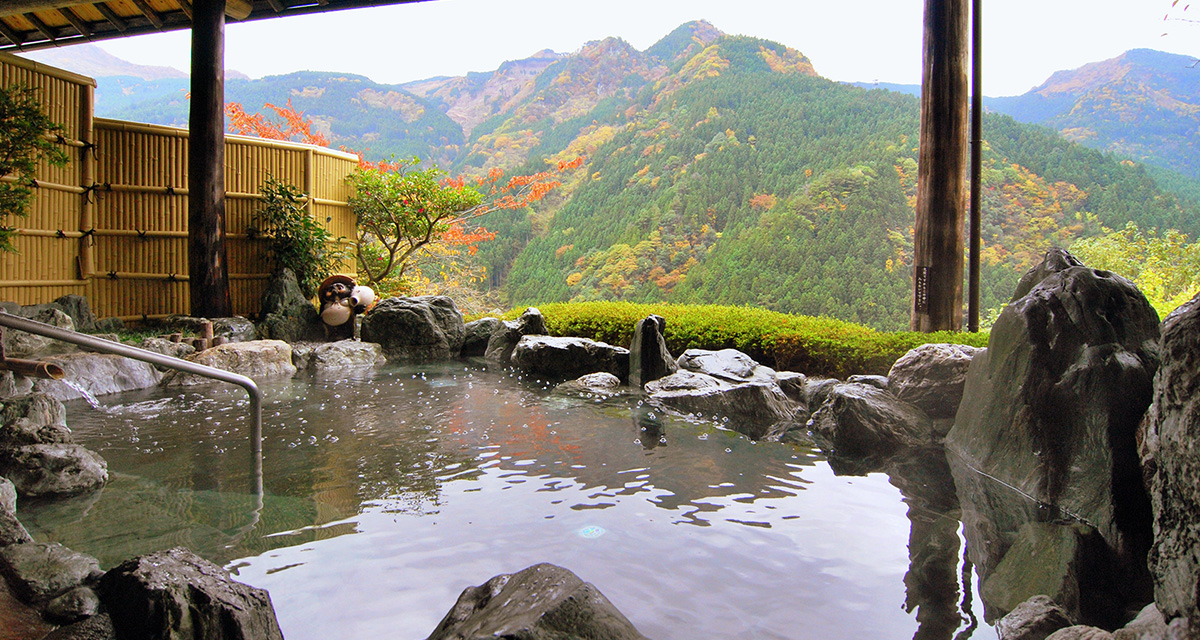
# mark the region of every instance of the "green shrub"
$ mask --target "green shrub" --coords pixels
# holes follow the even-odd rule
[[[662,316],[667,322],[665,337],[669,351],[677,355],[690,348],[712,349],[734,348],[747,354],[762,364],[779,369],[843,378],[855,374],[886,374],[895,360],[911,349],[922,344],[939,342],[986,346],[988,334],[947,332],[928,334],[912,332],[880,332],[864,326],[829,318],[790,315],[756,308],[708,305],[637,304],[621,302],[583,302],[579,303],[554,303],[539,306],[551,335],[585,337],[619,346],[629,346],[636,322],[650,314]],[[503,318],[514,319],[523,312],[522,308],[509,311]]]
[[[294,272],[304,295],[311,297],[316,295],[318,286],[324,278],[337,271],[342,255],[333,245],[334,237],[310,216],[305,195],[300,189],[269,176],[260,188],[263,201],[247,231],[253,235],[262,235],[266,237],[273,270],[288,268]]]

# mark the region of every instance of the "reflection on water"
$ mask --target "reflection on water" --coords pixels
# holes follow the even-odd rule
[[[233,569],[240,580],[269,589],[286,637],[292,640],[338,637],[422,638],[433,629],[464,587],[546,560],[566,567],[597,586],[649,637],[661,640],[702,637],[803,638],[995,638],[986,625],[970,634],[970,589],[964,594],[958,502],[943,457],[918,458],[866,477],[838,478],[813,446],[754,442],[714,425],[660,414],[629,396],[596,401],[552,395],[543,386],[461,363],[264,384],[264,496],[260,509],[247,490],[248,432],[244,392],[219,387],[107,397],[103,412],[71,402],[68,421],[78,440],[106,456],[113,479],[102,492],[64,502],[21,505],[21,517],[33,534],[97,556],[106,568],[130,556],[181,544]]]

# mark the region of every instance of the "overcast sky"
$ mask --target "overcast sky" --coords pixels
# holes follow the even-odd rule
[[[687,20],[706,19],[726,33],[751,35],[781,42],[807,54],[821,75],[843,81],[920,83],[923,0],[607,0],[597,3],[557,0],[436,0],[414,4],[337,12],[240,24],[230,21],[226,33],[226,67],[257,77],[303,70],[350,71],[384,83],[396,83],[436,76],[493,70],[504,60],[524,58],[545,47],[561,52],[573,52],[589,41],[616,35],[643,50]],[[1200,24],[1186,19],[1200,19],[1200,12],[1171,7],[1171,0],[984,0],[984,90],[991,96],[1020,94],[1042,83],[1052,72],[1110,58],[1132,48],[1151,48],[1200,58]],[[187,31],[102,42],[102,49],[133,62],[189,69],[190,36]]]

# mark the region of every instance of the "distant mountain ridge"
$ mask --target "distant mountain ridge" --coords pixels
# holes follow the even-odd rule
[[[95,78],[125,76],[137,78],[148,81],[177,78],[185,79],[189,77],[188,73],[169,66],[144,65],[132,63],[112,55],[93,44],[79,44],[63,49],[47,49],[22,53],[23,57],[73,71],[77,73]],[[236,70],[226,69],[226,79],[249,79],[247,75]]]
[[[1200,72],[1193,58],[1146,49],[1135,49],[1111,59],[1089,64],[1074,70],[1055,72],[1045,83],[1018,97],[991,99],[989,107],[1023,121],[1049,126],[1065,137],[1090,147],[1109,151],[1178,172],[1200,181]]]
[[[291,103],[336,145],[365,150],[370,157],[419,155],[454,173],[481,173],[492,168],[526,174],[581,155],[586,163],[562,179],[563,184],[531,210],[493,212],[484,220],[497,239],[480,244],[473,259],[513,304],[600,299],[741,304],[806,315],[826,315],[889,329],[905,327],[909,305],[919,109],[917,98],[892,91],[853,87],[820,77],[810,60],[794,48],[762,39],[724,34],[704,21],[682,25],[642,52],[617,37],[591,42],[569,55],[543,51],[487,72],[389,86],[349,73],[302,72],[226,83],[227,98],[252,110],[265,103]],[[1018,275],[1038,260],[1049,244],[1064,245],[1126,224],[1200,232],[1200,211],[1159,188],[1145,168],[1080,146],[1044,129],[992,112],[985,117],[983,306],[996,308],[1009,296]],[[102,114],[149,122],[186,123],[187,106],[180,79],[141,80],[125,77],[116,82],[101,78],[98,103],[115,108]]]

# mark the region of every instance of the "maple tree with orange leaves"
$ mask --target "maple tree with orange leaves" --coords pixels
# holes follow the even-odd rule
[[[474,256],[478,243],[493,239],[496,235],[473,221],[493,211],[524,208],[540,200],[560,185],[559,176],[582,166],[583,157],[557,163],[545,170],[533,174],[507,177],[498,167],[479,177],[450,176],[436,167],[417,168],[420,159],[368,161],[362,152],[342,146],[341,150],[359,157],[359,169],[347,179],[354,191],[349,204],[357,216],[358,228],[356,250],[359,271],[373,287],[387,280],[401,280],[419,254],[445,253],[428,251],[435,246],[450,248],[450,254],[461,248]],[[277,118],[268,118],[259,113],[247,113],[239,103],[227,103],[228,128],[233,133],[278,140],[287,140],[327,147],[330,141],[321,133],[312,131],[311,122],[289,101],[282,107],[268,103],[263,106],[274,113]]]

